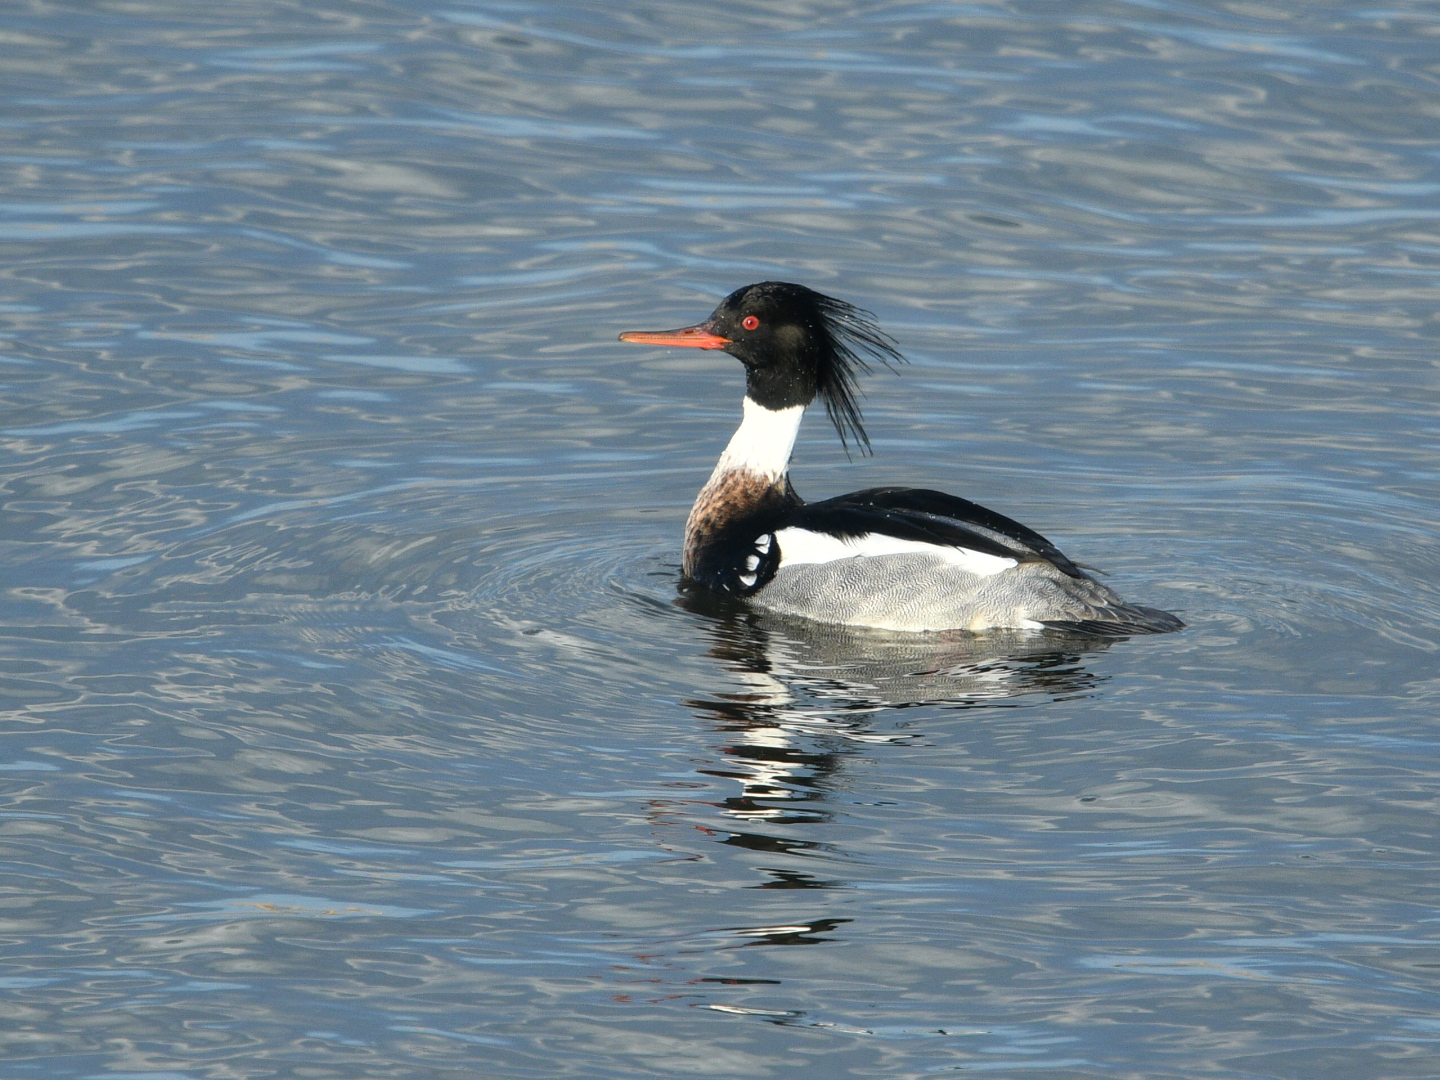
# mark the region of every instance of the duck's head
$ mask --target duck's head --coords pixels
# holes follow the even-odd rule
[[[880,330],[870,313],[796,283],[764,282],[740,288],[725,298],[705,322],[676,330],[653,332],[639,331],[620,334],[620,341],[724,350],[741,361],[746,367],[747,397],[769,411],[810,405],[818,395],[847,450],[851,437],[864,452],[870,448],[856,399],[856,373],[870,371],[867,358],[886,364],[905,361],[887,334]]]

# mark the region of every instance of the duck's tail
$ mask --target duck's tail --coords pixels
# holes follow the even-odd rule
[[[1153,608],[1122,603],[1105,607],[1093,617],[1070,620],[1047,620],[1042,624],[1047,628],[1066,632],[1106,637],[1119,637],[1135,635],[1168,633],[1182,630],[1186,624],[1174,614]]]

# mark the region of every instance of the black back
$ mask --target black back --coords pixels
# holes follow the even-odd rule
[[[917,541],[961,547],[993,555],[1025,561],[1040,559],[1050,562],[1072,578],[1085,576],[1052,542],[1022,524],[968,500],[930,489],[877,488],[863,490],[799,508],[791,524],[840,537],[851,537],[873,532]]]

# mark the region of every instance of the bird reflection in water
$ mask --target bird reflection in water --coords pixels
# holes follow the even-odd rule
[[[712,652],[746,687],[741,690],[686,702],[725,736],[718,749],[724,760],[699,771],[737,783],[740,789],[717,805],[735,827],[722,842],[763,854],[829,860],[841,854],[823,842],[780,835],[790,827],[824,823],[833,816],[825,797],[846,758],[866,744],[894,744],[919,737],[904,711],[919,706],[969,710],[1020,705],[1025,698],[1061,699],[1093,693],[1103,680],[1084,665],[1083,657],[1103,651],[1116,640],[1048,632],[898,634],[790,619],[698,592],[682,594],[681,606],[711,618]],[[821,889],[844,885],[792,867],[757,867],[770,878],[756,889]]]

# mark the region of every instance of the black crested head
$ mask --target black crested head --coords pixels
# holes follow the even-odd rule
[[[872,313],[795,283],[764,282],[740,288],[727,297],[704,325],[706,330],[729,340],[722,348],[746,365],[748,397],[769,410],[809,404],[819,396],[848,454],[852,437],[863,453],[871,451],[857,401],[857,373],[869,373],[871,359],[887,365],[905,361],[892,339],[879,328]]]

